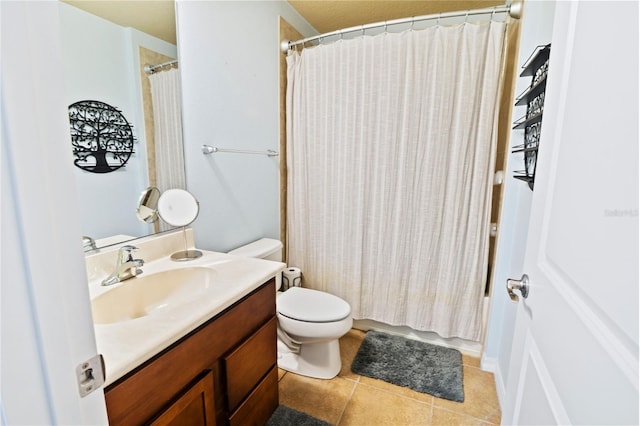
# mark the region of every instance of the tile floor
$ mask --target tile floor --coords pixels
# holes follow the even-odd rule
[[[306,413],[331,424],[340,426],[353,425],[371,426],[386,425],[393,426],[412,425],[483,425],[500,424],[501,415],[492,374],[481,370],[479,366],[479,359],[463,355],[463,377],[465,401],[461,403],[449,401],[355,374],[351,372],[350,366],[366,333],[352,328],[340,341],[342,361],[342,369],[338,376],[331,380],[314,379],[279,370],[279,383],[280,403]]]

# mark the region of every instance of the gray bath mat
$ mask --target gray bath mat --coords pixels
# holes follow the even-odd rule
[[[397,385],[407,387],[419,392],[431,394],[437,397],[459,402],[464,402],[462,360],[462,356],[460,352],[454,349],[446,348],[383,333],[375,331],[368,331],[362,344],[359,349],[350,369],[355,373]]]
[[[283,405],[279,405],[265,425],[268,426],[330,426],[330,424],[304,413]]]

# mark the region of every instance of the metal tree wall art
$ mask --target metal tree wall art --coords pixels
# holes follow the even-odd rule
[[[133,145],[135,140],[131,126],[119,110],[105,103],[98,101],[87,100],[77,102],[69,106],[69,114],[73,153],[75,157],[74,164],[81,169],[95,173],[108,173],[123,167],[129,159],[133,152]]]

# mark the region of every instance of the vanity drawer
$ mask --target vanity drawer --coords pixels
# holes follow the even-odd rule
[[[278,387],[278,370],[274,365],[267,375],[248,397],[229,418],[229,426],[242,426],[250,424],[255,424],[266,423],[279,404]]]
[[[237,406],[271,368],[276,364],[277,356],[277,337],[276,333],[277,319],[274,317],[231,353],[224,358],[224,363],[227,381],[227,397],[229,411],[233,411]]]

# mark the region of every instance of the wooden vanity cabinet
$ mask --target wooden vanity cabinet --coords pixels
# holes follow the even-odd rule
[[[106,388],[105,395],[109,425],[228,425],[265,424],[278,405],[276,328],[274,279],[272,279],[253,292]]]

